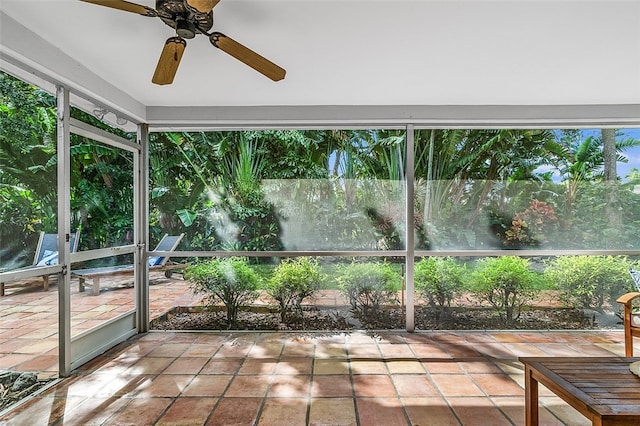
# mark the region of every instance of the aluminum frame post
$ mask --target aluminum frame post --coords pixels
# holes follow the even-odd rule
[[[147,332],[149,328],[150,314],[149,269],[147,259],[149,239],[149,163],[148,124],[138,124],[137,141],[140,147],[140,151],[136,156],[134,176],[134,238],[138,247],[136,254],[136,304],[136,326],[139,333]]]
[[[71,373],[71,325],[70,266],[70,99],[69,88],[57,86],[56,91],[57,107],[56,111],[57,121],[57,182],[58,204],[57,208],[58,218],[58,262],[62,266],[62,270],[58,275],[59,352],[59,376],[66,377]]]
[[[414,236],[414,196],[415,190],[414,186],[415,176],[415,153],[414,148],[415,142],[413,125],[407,125],[405,137],[406,143],[405,179],[406,197],[405,211],[406,231],[405,237],[406,251],[405,263],[406,309],[406,330],[413,333],[415,329],[415,309],[414,305],[415,301],[414,295],[415,291],[414,280],[415,249]]]

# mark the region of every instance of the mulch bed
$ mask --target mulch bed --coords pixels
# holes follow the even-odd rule
[[[297,331],[301,330],[316,331],[325,331],[363,329],[405,329],[405,312],[400,308],[388,308],[365,317],[353,314],[348,307],[339,309],[326,309],[308,308],[292,320],[283,323],[278,313],[269,311],[263,308],[258,310],[247,309],[238,313],[237,321],[230,326],[227,322],[225,310],[209,311],[205,309],[179,308],[151,322],[151,330],[214,330]],[[444,314],[440,314],[437,310],[426,307],[415,307],[415,325],[417,330],[502,330],[506,329],[553,330],[599,329],[600,325],[590,315],[585,315],[581,309],[569,308],[532,308],[523,311],[519,318],[508,323],[495,314],[494,310],[483,308],[452,308]]]

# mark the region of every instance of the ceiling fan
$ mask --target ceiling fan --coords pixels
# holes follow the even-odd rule
[[[213,25],[213,15],[212,10],[221,0],[156,0],[156,9],[122,0],[79,0],[85,2],[117,9],[150,17],[158,17],[167,25],[175,29],[176,35],[166,40],[152,79],[153,83],[160,85],[172,84],[182,56],[186,46],[186,39],[194,38],[198,33],[207,36],[213,45],[274,81],[283,80],[287,71],[229,37],[219,32],[209,32]]]

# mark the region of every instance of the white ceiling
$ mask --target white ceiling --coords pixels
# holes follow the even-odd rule
[[[640,104],[640,0],[386,0],[222,0],[214,10],[214,30],[224,33],[288,70],[285,80],[275,83],[212,46],[204,35],[189,41],[173,85],[156,86],[150,81],[165,40],[174,32],[160,20],[72,0],[0,0],[0,67],[11,71],[16,64],[55,78],[106,105],[117,105],[135,117],[145,118],[153,107],[341,106],[546,105]],[[154,0],[140,0],[136,3],[154,7]]]

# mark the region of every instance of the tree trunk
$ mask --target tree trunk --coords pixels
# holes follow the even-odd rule
[[[622,220],[620,208],[618,200],[617,181],[617,154],[615,137],[616,133],[616,129],[601,129],[603,145],[604,186],[606,206],[605,211],[608,218],[610,227],[619,230]]]
[[[616,181],[617,177],[617,154],[615,138],[616,129],[601,129],[603,145],[604,174],[604,179],[606,183]]]

